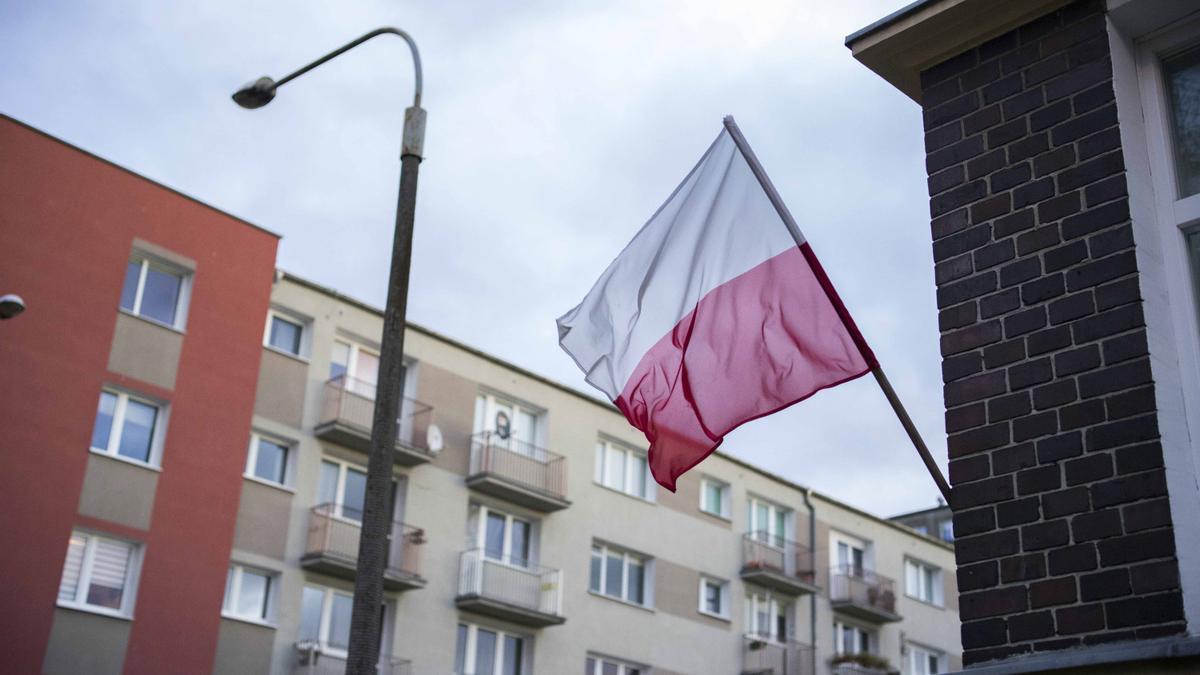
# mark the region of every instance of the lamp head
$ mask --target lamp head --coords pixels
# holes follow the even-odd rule
[[[272,78],[265,76],[247,84],[232,95],[232,99],[240,106],[247,109],[256,109],[267,105],[275,97],[276,83]]]
[[[9,319],[16,316],[25,310],[25,304],[23,300],[19,295],[11,294],[0,296],[0,319]]]

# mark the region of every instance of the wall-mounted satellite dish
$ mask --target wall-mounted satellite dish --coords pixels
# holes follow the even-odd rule
[[[433,453],[438,453],[443,447],[443,437],[439,427],[435,424],[431,424],[427,427],[426,434],[426,440],[428,449]]]

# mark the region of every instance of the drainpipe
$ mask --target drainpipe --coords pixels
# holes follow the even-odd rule
[[[810,499],[812,489],[804,488],[804,501],[809,513],[809,545],[815,583],[816,561],[815,518],[815,509]],[[814,675],[818,672],[817,667],[816,616],[816,610],[817,594],[813,592],[810,596],[810,643],[812,654],[812,668],[811,672]]]

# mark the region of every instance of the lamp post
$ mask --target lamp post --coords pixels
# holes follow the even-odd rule
[[[418,49],[413,39],[402,30],[386,26],[370,32],[277,81],[264,76],[235,93],[232,98],[240,106],[250,109],[259,108],[272,101],[279,87],[364,42],[381,34],[393,34],[405,40],[411,50],[415,72],[414,104],[405,111],[401,156],[401,173],[393,243],[390,275],[385,311],[364,505],[358,555],[346,675],[374,675],[379,658],[383,572],[387,553],[388,529],[392,519],[390,511],[390,488],[403,381],[403,346],[418,171],[422,156],[426,112],[421,108],[422,72]]]

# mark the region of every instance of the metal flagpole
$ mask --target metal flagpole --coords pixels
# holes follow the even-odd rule
[[[947,503],[951,503],[951,490],[920,434],[865,340],[854,324],[832,285],[822,283],[823,287],[860,350],[869,363],[871,371]],[[731,115],[724,119],[724,125],[780,216],[797,245],[803,250],[805,241],[794,219]],[[823,278],[825,274],[815,256],[806,256],[818,278]]]

